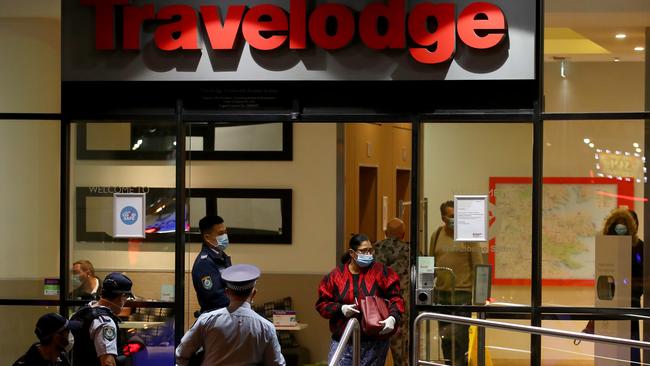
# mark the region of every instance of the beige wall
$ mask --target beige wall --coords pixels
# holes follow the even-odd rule
[[[60,162],[59,155],[60,123],[56,121],[0,121],[0,156],[4,157],[0,167],[0,175],[2,179],[0,186],[0,200],[5,208],[0,216],[0,279],[30,279],[48,277],[58,277],[59,231],[59,210]]]
[[[42,283],[42,277],[58,277],[58,257],[59,237],[60,135],[60,123],[56,121],[1,121],[0,126],[0,156],[5,157],[0,165],[0,200],[6,208],[0,216],[0,279],[34,279]],[[60,108],[60,43],[59,39],[60,25],[59,20],[23,18],[0,18],[0,46],[4,50],[0,59],[0,102],[0,112],[58,112]],[[26,294],[32,298],[42,296],[42,284],[38,292]]]
[[[573,62],[569,60],[566,64],[566,78],[560,77],[560,62],[546,62],[544,68],[545,111],[550,112],[637,111],[645,110],[645,65],[641,62]]]
[[[0,61],[0,112],[53,113],[59,113],[60,107],[60,21],[56,19],[34,18],[3,18],[0,13],[0,46],[3,52]]]
[[[0,121],[0,200],[4,208],[0,217],[0,298],[43,298],[43,277],[58,277],[59,246],[60,136],[60,123],[56,121]],[[59,41],[60,25],[58,20],[22,18],[18,19],[4,18],[0,15],[0,46],[3,50],[0,59],[0,112],[60,112],[60,46]],[[0,365],[12,364],[36,339],[33,330],[37,318],[47,312],[58,312],[56,307],[29,307],[1,306],[0,311],[0,335]]]

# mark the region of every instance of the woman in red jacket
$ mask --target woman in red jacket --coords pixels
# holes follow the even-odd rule
[[[341,260],[342,264],[338,266],[322,279],[319,288],[319,298],[316,304],[316,309],[324,318],[329,319],[329,323],[332,334],[329,357],[330,362],[336,349],[349,318],[361,316],[356,304],[358,299],[369,296],[377,296],[389,300],[389,316],[381,322],[384,326],[379,336],[371,336],[361,333],[361,366],[383,366],[389,349],[389,340],[387,335],[393,332],[400,322],[404,309],[404,301],[401,295],[399,283],[399,276],[389,267],[374,261],[374,249],[368,237],[363,234],[356,234],[350,239],[348,251]],[[346,348],[339,366],[345,366],[352,365],[352,347],[350,342]],[[397,336],[409,336],[407,335],[393,335]]]

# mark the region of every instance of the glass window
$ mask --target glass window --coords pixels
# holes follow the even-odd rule
[[[581,1],[547,0],[545,4],[544,53],[544,80],[545,112],[641,111],[649,109],[645,98],[646,82],[645,77],[647,44],[646,29],[650,24],[650,2],[634,0],[611,1],[605,0]]]
[[[560,364],[583,365],[617,364],[628,365],[632,361],[640,362],[640,352],[638,348],[570,339],[544,336],[542,340],[542,364]],[[594,332],[594,334],[626,339],[639,339],[639,321],[634,322],[627,320],[600,320],[592,321],[584,320],[576,321],[554,320],[547,320],[542,322],[542,327],[577,332]]]
[[[484,350],[486,364],[501,365],[530,365],[530,335],[523,333],[489,328],[484,330],[484,334],[480,336],[478,327],[434,321],[424,321],[421,325],[420,336],[419,359],[431,362],[436,365],[463,365],[468,363],[463,362],[466,353],[470,360],[469,364],[478,364],[478,347],[479,337],[484,337],[485,346]],[[497,322],[524,325],[529,325],[529,320],[512,320],[496,319],[492,317],[489,319]],[[453,355],[457,356],[452,360]]]
[[[639,307],[643,288],[643,274],[642,248],[643,243],[645,160],[644,121],[635,120],[625,121],[549,121],[544,124],[544,161],[542,270],[543,284],[543,304],[551,306]]]
[[[0,298],[41,299],[58,299],[58,290],[60,241],[59,228],[60,200],[60,121],[13,121],[5,120],[0,122],[0,154],[2,161],[0,165],[0,199],[6,207],[0,223],[0,291]]]
[[[530,304],[531,226],[532,191],[531,186],[532,162],[532,125],[521,123],[440,123],[424,123],[422,130],[422,198],[427,201],[424,211],[425,217],[421,253],[433,257],[437,268],[432,302],[443,304],[471,304],[474,287],[474,269],[477,264],[491,265],[492,275],[491,301],[502,305],[513,304]],[[453,203],[455,195],[485,195],[489,197],[488,214],[488,240],[480,242],[455,241],[454,233],[463,222],[455,221]],[[417,287],[430,286],[419,282]]]
[[[138,130],[139,121],[114,121],[110,123],[79,121],[71,124],[71,141],[75,141],[80,130],[85,132],[88,146],[114,147],[118,146],[135,151],[141,148],[167,152],[167,160],[147,161],[125,161],[116,156],[111,160],[84,160],[76,149],[77,145],[72,143],[71,150],[70,178],[71,186],[70,219],[71,223],[70,248],[70,299],[90,299],[98,290],[98,284],[109,272],[123,272],[133,280],[133,291],[138,301],[174,301],[175,225],[175,178],[176,174],[174,144],[174,121],[157,121],[155,127],[168,133],[131,136],[123,141],[123,135],[107,127],[114,126],[131,126],[130,131]],[[136,199],[122,207],[121,213],[132,206],[134,213],[129,217],[123,218],[114,211],[123,199]],[[144,194],[144,199],[114,196],[125,194]],[[137,237],[142,231],[146,232],[144,237]]]

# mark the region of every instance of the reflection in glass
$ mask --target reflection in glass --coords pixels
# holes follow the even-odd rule
[[[252,160],[259,159],[266,160],[270,158],[284,160],[291,159],[291,125],[284,123],[254,123],[196,122],[187,130],[186,143],[186,151],[195,153],[191,159],[212,160]],[[164,160],[173,159],[172,153],[176,145],[176,126],[158,121],[141,121],[135,122],[117,121],[115,122],[93,122],[81,123],[78,128],[77,154],[80,159],[141,160]],[[260,153],[268,154],[263,157]]]
[[[627,307],[640,305],[639,298],[642,292],[641,280],[634,280],[642,278],[642,258],[635,258],[633,249],[636,244],[627,236],[627,255],[622,255],[621,263],[611,264],[612,273],[604,273],[598,264],[599,258],[614,258],[618,255],[603,253],[609,245],[599,245],[599,241],[610,240],[602,234],[614,235],[617,222],[605,223],[615,212],[622,212],[628,233],[642,240],[644,215],[642,202],[645,173],[643,153],[644,139],[644,122],[635,120],[623,121],[547,121],[544,127],[544,173],[543,230],[542,254],[544,279],[543,303],[547,305],[601,307]],[[607,276],[612,276],[616,292],[611,300],[598,300],[597,286],[600,280],[601,297],[607,298]],[[629,289],[633,282],[637,284],[636,289],[627,293],[622,301],[618,301],[624,289]],[[628,210],[636,211],[640,225],[636,224]],[[626,270],[629,274],[621,277],[618,270]]]
[[[227,224],[230,232],[246,232],[252,234],[282,234],[282,223],[281,200],[277,199],[229,198],[219,198],[217,201],[217,212],[220,216],[228,218]]]
[[[283,147],[283,123],[266,123],[264,124],[236,125],[235,126],[219,125],[214,128],[214,150],[219,151],[282,151]]]

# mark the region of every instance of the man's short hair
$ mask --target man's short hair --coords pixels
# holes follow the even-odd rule
[[[95,270],[93,265],[90,261],[86,260],[79,260],[75,262],[74,261],[73,266],[79,264],[80,265],[81,270],[85,272],[89,272],[91,276],[96,277]]]
[[[247,298],[250,296],[254,289],[254,287],[244,290],[237,290],[230,288],[227,289],[235,296],[241,298]]]
[[[224,221],[220,216],[214,215],[209,215],[211,216],[206,216],[202,218],[199,222],[199,226],[201,234],[204,234],[210,231],[213,227],[214,226],[219,224],[224,223]]]
[[[454,201],[450,200],[443,202],[440,206],[440,212],[442,217],[446,216],[445,215],[445,212],[448,207],[450,208],[454,208]]]

